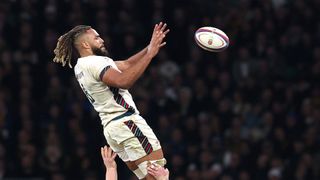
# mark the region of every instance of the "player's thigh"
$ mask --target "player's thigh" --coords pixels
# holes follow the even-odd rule
[[[136,165],[138,165],[142,163],[142,162],[146,162],[151,161],[149,162],[156,161],[164,159],[164,157],[162,149],[157,149],[159,150],[154,151],[147,155],[134,161]],[[158,164],[163,166],[165,165],[163,164]]]
[[[132,171],[136,170],[137,168],[138,170],[138,167],[134,161],[128,161],[126,162],[125,162],[128,168]]]
[[[126,152],[130,158],[130,161],[135,161],[150,154],[154,154],[153,152],[161,149],[161,146],[159,141],[151,128],[146,122],[144,119],[138,116],[139,117],[133,117],[133,118],[126,121],[124,123],[128,130],[126,133],[130,134],[130,138],[127,139],[120,144],[124,144],[123,145]],[[162,149],[160,152],[162,153]]]
[[[143,118],[137,115],[135,116],[130,116],[118,121],[111,122],[104,130],[104,134],[110,147],[115,151],[124,162],[130,161],[134,161],[148,155],[154,151],[161,149],[160,143],[153,131]]]

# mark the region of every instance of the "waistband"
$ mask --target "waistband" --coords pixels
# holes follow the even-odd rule
[[[115,117],[108,122],[106,123],[108,124],[104,125],[104,129],[110,122],[117,120],[118,120],[124,117],[129,116],[135,113],[131,111],[128,111],[120,115]]]

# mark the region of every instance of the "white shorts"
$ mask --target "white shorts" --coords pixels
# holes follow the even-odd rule
[[[104,135],[109,145],[118,155],[124,162],[130,161],[134,161],[143,157],[149,154],[154,151],[161,149],[161,146],[158,140],[153,131],[146,122],[140,115],[129,115],[131,116],[126,116],[120,119],[114,120],[109,123],[104,129]]]

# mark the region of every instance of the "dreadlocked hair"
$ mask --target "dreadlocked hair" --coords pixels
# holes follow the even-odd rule
[[[56,47],[54,50],[55,57],[54,57],[53,61],[57,63],[61,63],[63,67],[64,66],[65,66],[67,62],[69,66],[71,69],[72,67],[71,63],[72,57],[74,46],[74,42],[76,39],[78,37],[86,31],[90,29],[92,27],[90,26],[83,25],[79,25],[70,30],[70,31],[59,37]]]

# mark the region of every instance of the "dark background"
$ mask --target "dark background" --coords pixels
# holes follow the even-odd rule
[[[97,30],[105,41],[113,59],[124,59],[137,52],[148,44],[154,24],[162,21],[167,22],[171,31],[167,38],[167,44],[152,62],[145,73],[130,91],[142,115],[154,130],[161,142],[167,159],[171,179],[272,180],[284,179],[289,180],[313,180],[320,179],[319,123],[320,119],[320,17],[320,0],[314,0],[55,0],[1,0],[0,5],[0,179],[51,179],[56,180],[73,179],[84,180],[103,179],[105,171],[100,155],[100,149],[105,143],[99,118],[81,91],[73,75],[73,70],[52,62],[53,53],[58,37],[76,25],[83,24],[90,25]],[[193,36],[196,29],[203,26],[212,26],[222,29],[230,37],[230,46],[226,51],[219,53],[209,53],[196,46]],[[123,163],[118,159],[120,179],[135,179]]]

